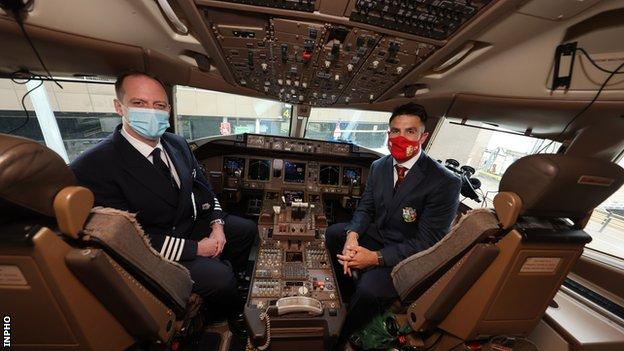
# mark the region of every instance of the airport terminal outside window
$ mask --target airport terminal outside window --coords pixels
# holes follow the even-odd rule
[[[193,140],[206,137],[248,133],[279,135],[287,136],[289,132],[292,108],[290,104],[274,101],[182,86],[175,86],[176,132],[188,140]]]
[[[390,112],[369,111],[349,109],[325,108],[312,108],[310,116],[306,127],[305,138],[314,139],[338,141],[347,141],[368,148],[375,150],[384,154],[388,154],[387,143],[388,120],[391,114]]]
[[[43,87],[46,91],[49,104],[54,114],[70,162],[75,159],[78,155],[110,134],[121,121],[120,117],[115,113],[113,102],[115,95],[113,84],[103,84],[91,82],[62,82],[63,90],[51,82],[44,82]],[[22,97],[27,91],[25,85],[15,83],[8,79],[0,79],[0,132],[5,133],[14,129],[25,122],[26,116],[21,104]],[[32,139],[44,144],[43,134],[30,98],[26,97],[25,102],[30,118],[26,124],[12,134]]]
[[[479,179],[482,185],[481,189],[477,191],[486,200],[478,203],[466,198],[463,202],[470,207],[491,206],[491,202],[498,191],[499,182],[506,169],[516,160],[524,156],[536,153],[547,145],[549,146],[541,153],[555,153],[561,143],[548,140],[483,129],[473,128],[449,123],[452,119],[444,119],[427,151],[431,157],[444,163],[448,159],[456,159],[462,166],[467,165],[475,168],[476,173],[473,177]],[[480,126],[479,122],[471,122],[471,124]],[[490,124],[483,126],[491,128]]]
[[[592,241],[586,247],[620,258],[624,258],[624,187],[623,186],[594,210],[589,222],[586,226],[585,231],[592,236]],[[618,164],[624,168],[624,158],[620,158]]]

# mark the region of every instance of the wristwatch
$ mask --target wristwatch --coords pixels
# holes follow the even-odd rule
[[[379,266],[384,266],[385,264],[381,251],[375,251],[376,255],[377,255],[378,263]]]
[[[224,225],[225,223],[226,222],[222,219],[216,219],[212,221],[211,220],[210,225],[217,224]]]

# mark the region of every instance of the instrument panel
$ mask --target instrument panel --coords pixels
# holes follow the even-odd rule
[[[296,183],[301,184],[305,183],[306,167],[306,162],[299,162],[286,160],[284,163],[284,183]]]
[[[235,155],[222,157],[223,181],[223,187],[230,188],[278,190],[287,189],[295,189],[318,194],[330,193],[359,196],[365,183],[368,170],[363,166],[314,161],[307,161],[295,159],[275,159],[251,156]],[[209,162],[203,161],[205,168],[210,168],[214,161]]]
[[[347,143],[322,141],[316,140],[293,139],[284,137],[274,136],[257,135],[249,134],[246,139],[246,147],[253,148],[280,151],[285,151],[312,154],[348,156],[352,151],[352,145]]]
[[[338,336],[346,314],[346,306],[342,303],[335,273],[325,243],[326,226],[357,208],[371,163],[379,156],[348,143],[312,140],[253,134],[246,134],[226,139],[214,140],[197,147],[194,152],[226,211],[258,219],[259,244],[244,313],[252,342],[256,346],[265,342],[268,331],[260,316],[266,312],[271,321],[271,348],[288,349],[277,345],[289,343],[294,333],[298,333],[303,327],[315,326],[315,335],[305,335],[314,346],[306,349],[318,349],[321,340],[328,349]]]

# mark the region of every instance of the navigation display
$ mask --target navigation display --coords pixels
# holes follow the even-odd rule
[[[256,159],[250,159],[249,172],[248,176],[249,180],[255,180],[268,181],[270,174],[270,160]]]
[[[284,182],[299,183],[304,183],[305,180],[306,164],[301,162],[284,161]]]
[[[225,157],[223,164],[223,171],[226,177],[233,178],[239,178],[244,175],[245,163],[245,159],[236,157]]]
[[[320,168],[319,180],[320,184],[338,186],[340,178],[340,166],[332,165],[321,165]]]
[[[362,168],[360,167],[344,167],[343,172],[343,185],[347,186],[350,185],[360,185],[361,180]]]

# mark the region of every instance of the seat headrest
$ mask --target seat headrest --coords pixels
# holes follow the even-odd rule
[[[44,146],[32,140],[5,134],[0,134],[0,198],[7,202],[49,217],[54,217],[55,212],[53,206],[55,195],[62,189],[77,182],[75,177],[64,161],[58,154]]]
[[[521,215],[544,217],[563,217],[573,219],[583,218],[597,206],[618,190],[624,182],[624,169],[612,162],[592,158],[575,156],[548,154],[538,154],[524,157],[516,161],[506,170],[499,184],[499,191],[506,191],[515,193],[520,196],[522,203]]]

